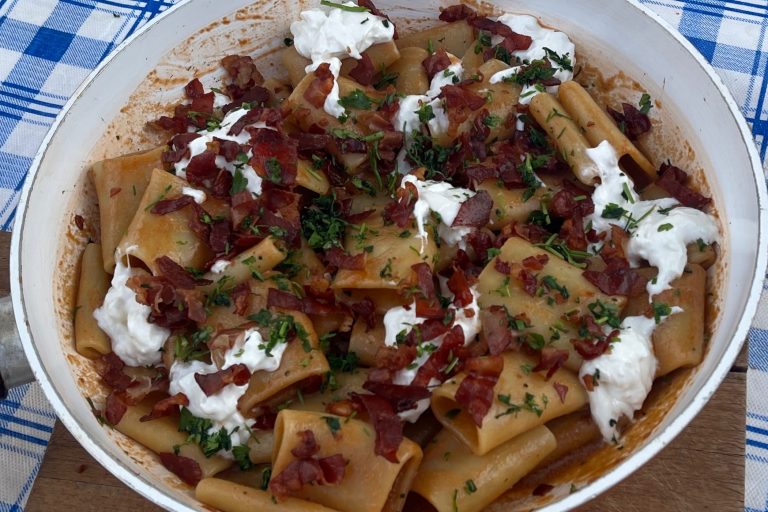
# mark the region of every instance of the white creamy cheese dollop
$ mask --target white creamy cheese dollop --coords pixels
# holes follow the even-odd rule
[[[225,269],[231,265],[231,261],[224,259],[220,259],[215,261],[211,267],[209,271],[215,274],[221,274]]]
[[[550,62],[556,70],[553,76],[563,82],[572,80],[575,61],[575,45],[565,33],[542,27],[534,16],[522,15],[504,14],[497,19],[511,28],[514,32],[531,37],[532,41],[529,49],[512,51],[512,56],[518,58],[522,63],[527,63],[547,57],[546,47],[561,57],[569,57],[571,64],[570,69],[564,69],[554,62]],[[519,103],[525,105],[529,104],[534,96],[544,91],[554,94],[558,92],[559,86],[542,87],[535,85],[524,85],[519,98]],[[513,67],[500,71],[491,76],[490,83],[495,84],[515,75],[521,70],[522,66],[513,66]],[[502,41],[499,36],[494,36],[491,43],[496,44]]]
[[[395,346],[397,342],[397,335],[402,332],[408,333],[416,325],[425,320],[416,316],[416,302],[410,305],[391,308],[384,316],[385,340],[385,346]],[[465,308],[456,308],[455,313],[454,325],[459,325],[463,329],[466,345],[474,340],[481,330],[480,311],[477,300],[479,293],[474,286],[470,288],[472,295],[472,302]],[[445,334],[434,339],[423,342],[417,348],[417,357],[408,367],[395,373],[393,380],[393,384],[408,385],[412,383],[421,367],[426,363],[430,356],[442,344]],[[429,406],[429,399],[417,401],[417,408],[402,412],[398,415],[405,421],[414,423]],[[441,289],[444,296],[453,298],[453,294],[446,287],[447,280],[440,279]],[[440,382],[432,378],[428,386],[432,387],[440,384]]]
[[[719,239],[718,227],[713,217],[697,209],[681,206],[675,198],[667,198],[644,201],[640,199],[629,176],[619,168],[617,152],[606,140],[595,148],[587,150],[588,156],[593,160],[600,183],[591,195],[596,209],[588,220],[598,233],[610,232],[611,225],[616,224],[623,227],[627,222],[626,216],[619,219],[603,218],[606,209],[620,207],[635,220],[626,249],[631,264],[637,267],[643,259],[658,269],[658,276],[647,284],[647,290],[651,298],[655,295],[671,288],[670,282],[682,275],[687,261],[687,245],[700,239],[706,243],[712,243]]]
[[[404,145],[397,158],[397,168],[400,173],[405,174],[411,170],[412,166],[405,160],[407,149],[412,142],[413,138],[412,134],[414,130],[420,130],[423,123],[419,118],[418,112],[426,105],[430,106],[434,117],[426,122],[432,136],[447,132],[450,122],[442,102],[438,97],[443,86],[457,83],[462,80],[464,73],[462,63],[455,57],[449,54],[449,59],[457,61],[435,75],[432,79],[428,90],[425,95],[408,95],[400,99],[398,112],[395,117],[393,123],[395,130],[404,132]]]
[[[197,132],[200,136],[187,144],[191,155],[174,164],[175,174],[182,179],[186,179],[186,168],[192,158],[206,151],[208,144],[213,142],[215,138],[236,142],[241,145],[247,143],[252,135],[244,129],[236,136],[228,134],[232,125],[247,113],[247,109],[239,108],[231,111],[224,117],[218,128],[210,131],[206,129]],[[228,162],[223,156],[217,155],[215,161],[217,168],[225,170],[234,175],[238,167],[247,181],[246,189],[257,196],[261,193],[262,179],[249,164],[236,161]],[[257,122],[247,125],[254,128],[275,130],[263,122]],[[250,159],[252,155],[250,148],[246,155]]]
[[[334,85],[324,104],[325,112],[337,118],[344,114],[344,108],[338,103],[339,95],[337,81],[341,65],[341,59],[348,57],[360,60],[363,52],[373,45],[393,41],[394,25],[382,17],[374,15],[366,10],[359,10],[355,2],[347,1],[340,4],[354,9],[349,10],[331,6],[321,6],[301,12],[300,19],[290,24],[294,47],[298,53],[313,62],[304,70],[308,73],[314,71],[323,63],[328,63],[334,78]]]
[[[223,427],[230,433],[233,446],[246,444],[249,436],[247,421],[237,409],[238,401],[248,388],[248,384],[240,386],[229,384],[213,395],[207,396],[200,387],[194,377],[195,373],[210,374],[219,371],[216,365],[194,360],[187,362],[177,361],[171,366],[169,374],[170,381],[169,394],[184,393],[189,401],[188,409],[194,416],[211,420],[213,424],[208,433],[216,433]],[[267,356],[264,340],[256,329],[247,329],[224,355],[224,363],[221,369],[224,370],[236,364],[245,364],[252,373],[260,370],[271,372],[278,369],[284,352],[288,343],[278,343]],[[220,455],[231,457],[228,452],[219,452]]]
[[[197,204],[202,204],[206,201],[207,197],[206,193],[204,191],[190,187],[182,187],[182,195],[191,196]]]
[[[652,334],[657,325],[655,319],[642,316],[633,316],[623,319],[621,326],[620,340],[612,343],[610,349],[602,355],[592,360],[584,361],[579,372],[580,379],[588,375],[592,376],[594,384],[593,390],[588,392],[591,414],[606,441],[618,442],[619,438],[617,423],[622,416],[633,418],[634,412],[640,409],[652,386],[657,364],[652,345]],[[672,313],[681,312],[682,308],[672,308]]]
[[[431,212],[437,213],[441,221],[438,227],[438,233],[442,240],[449,245],[458,245],[463,248],[465,236],[471,232],[472,227],[452,227],[463,202],[474,196],[475,192],[465,188],[454,187],[447,182],[440,182],[428,180],[419,180],[415,175],[407,175],[402,178],[401,187],[405,187],[408,182],[416,187],[419,196],[414,208],[414,216],[416,220],[418,231],[416,236],[422,240],[422,252],[428,239],[428,235],[425,226]]]
[[[112,350],[128,365],[138,367],[158,364],[162,358],[161,348],[170,334],[170,330],[149,322],[150,307],[137,302],[134,291],[126,285],[128,279],[139,273],[122,263],[122,255],[116,254],[116,265],[110,287],[106,294],[102,306],[93,311],[93,315],[101,329],[110,337]]]

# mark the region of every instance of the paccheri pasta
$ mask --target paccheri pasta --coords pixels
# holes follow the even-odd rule
[[[283,54],[283,75],[264,79],[250,56],[226,56],[221,62],[228,76],[217,89],[192,79],[174,113],[151,123],[168,133],[168,145],[94,164],[90,174],[99,199],[100,242],[87,245],[82,260],[75,324],[77,351],[92,360],[110,391],[102,408],[105,422],[157,453],[163,465],[195,489],[199,500],[222,510],[393,511],[402,510],[481,511],[527,474],[602,438],[618,446],[657,377],[700,363],[704,350],[707,268],[715,262],[719,233],[708,198],[689,186],[687,173],[667,162],[657,168],[634,143],[652,129],[650,96],[638,93],[637,106],[623,103],[621,112],[597,103],[577,80],[576,48],[567,35],[519,13],[487,17],[462,4],[442,9],[436,27],[410,34],[397,34],[395,23],[368,1],[323,2],[292,23]],[[235,466],[247,476],[232,478]]]

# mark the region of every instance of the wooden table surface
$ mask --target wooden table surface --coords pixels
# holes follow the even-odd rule
[[[743,511],[744,483],[744,433],[746,386],[746,347],[722,385],[701,413],[679,436],[654,459],[634,474],[611,490],[580,509],[584,511],[617,512],[715,511],[720,512]],[[57,424],[26,507],[27,512],[131,512],[160,510],[121,483],[85,452],[61,424]],[[0,293],[8,294],[8,251],[10,235],[0,232]]]

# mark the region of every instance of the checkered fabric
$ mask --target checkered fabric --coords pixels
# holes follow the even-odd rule
[[[87,75],[114,47],[156,15],[180,0],[0,0],[0,229],[11,230],[17,201],[25,176],[40,142],[64,103]],[[752,128],[761,156],[765,159],[768,148],[768,108],[766,101],[768,66],[768,0],[668,0],[639,0],[680,30],[717,69],[735,96]],[[12,391],[10,399],[0,403],[0,512],[22,510],[37,472],[55,419],[38,386],[32,385]],[[768,394],[768,295],[765,295],[750,335],[746,453],[746,493],[745,512],[768,511]]]
[[[17,201],[27,172],[41,141],[63,105],[96,65],[120,43],[159,13],[173,5],[175,0],[0,0],[0,228],[7,231],[12,227]],[[0,402],[0,512],[23,510],[53,428],[55,416],[37,384],[12,390],[9,399]]]

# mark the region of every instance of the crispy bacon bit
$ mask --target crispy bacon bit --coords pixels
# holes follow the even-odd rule
[[[431,396],[431,392],[425,387],[409,385],[401,385],[390,383],[366,381],[363,386],[364,389],[388,401],[394,408],[395,412],[400,412],[415,409],[419,400],[427,399]]]
[[[325,411],[338,416],[345,417],[349,417],[353,414],[363,412],[362,406],[353,400],[347,399],[343,399],[328,403],[325,407]]]
[[[457,214],[452,226],[481,227],[487,225],[490,219],[490,214],[493,207],[493,201],[489,194],[485,191],[479,191],[473,196],[462,203]]]
[[[539,254],[541,255],[531,256],[523,259],[522,264],[524,268],[534,271],[538,271],[542,270],[549,260],[549,256],[546,254]]]
[[[233,84],[243,89],[252,87],[254,85],[260,85],[264,83],[264,79],[250,56],[230,55],[222,59],[221,64],[233,80]]]
[[[618,335],[618,331],[613,331],[615,332],[608,336],[600,336],[599,338],[591,339],[572,339],[571,342],[578,353],[586,360],[592,360],[602,355],[609,347],[611,338]]]
[[[689,178],[687,174],[681,169],[675,166],[663,163],[659,171],[660,177],[656,184],[665,190],[681,203],[685,206],[700,209],[702,209],[710,203],[711,199],[704,196],[687,186]]]
[[[253,156],[248,163],[263,177],[274,183],[290,186],[294,184],[296,179],[298,154],[297,153],[298,142],[294,139],[283,135],[277,130],[258,129],[256,133],[252,135],[251,141]]]
[[[472,418],[476,425],[480,427],[492,404],[494,395],[493,390],[503,369],[503,360],[500,355],[467,359],[464,368],[467,375],[460,385],[454,398],[467,412]]]
[[[318,453],[320,449],[313,432],[309,430],[305,430],[297,433],[300,438],[300,442],[291,450],[291,454],[298,459],[307,459],[312,457]]]
[[[193,459],[168,452],[158,454],[162,464],[167,469],[179,477],[184,482],[191,486],[196,486],[203,477],[202,471],[198,463]]]
[[[563,188],[554,195],[547,208],[551,214],[557,217],[566,219],[572,217],[577,211],[584,217],[594,213],[594,204],[591,198],[588,194],[582,194],[570,188]],[[576,200],[579,195],[587,196],[584,199]]]
[[[327,263],[339,269],[354,270],[363,270],[365,267],[365,253],[360,253],[356,255],[350,255],[340,248],[332,248],[326,251],[325,256]]]
[[[565,403],[567,395],[569,389],[568,386],[554,381],[553,386],[561,401],[561,403]]]
[[[373,64],[370,58],[366,53],[361,53],[361,59],[357,60],[356,66],[349,72],[349,76],[362,85],[369,86],[373,84],[375,71]]]
[[[161,200],[155,203],[150,210],[151,214],[163,215],[174,212],[194,203],[194,199],[190,196],[182,195],[176,198]]]
[[[546,379],[549,380],[562,366],[568,360],[569,352],[563,349],[557,349],[553,347],[542,347],[540,354],[540,360],[536,367],[533,368],[533,372],[537,372],[547,370]]]
[[[443,71],[451,65],[451,61],[445,49],[439,47],[439,49],[427,57],[422,63],[422,65],[426,72],[430,81],[438,73]]]
[[[545,483],[541,483],[533,490],[532,494],[535,496],[544,496],[549,493],[553,488],[554,490],[554,486]]]
[[[585,389],[589,392],[591,392],[595,390],[593,389],[599,385],[599,384],[593,377],[593,375],[589,374],[587,374],[582,377],[582,380],[584,384]]]
[[[575,250],[586,251],[588,246],[588,242],[584,228],[583,218],[581,214],[577,212],[570,218],[565,220],[562,225],[560,231],[560,235],[568,247]]]
[[[376,323],[375,310],[375,303],[369,298],[367,297],[360,301],[345,304],[357,317],[363,319],[366,323],[367,329],[370,329],[374,327]]]
[[[441,372],[447,365],[452,352],[465,345],[465,339],[464,332],[461,326],[454,325],[448,333],[446,333],[442,343],[430,356],[424,364],[418,369],[417,373],[412,382],[412,385],[427,387],[431,379],[444,380],[449,376]]]
[[[497,257],[494,262],[494,269],[498,272],[505,275],[509,275],[512,270],[511,263],[504,261]]]
[[[401,228],[405,227],[409,224],[413,211],[415,205],[419,197],[417,188],[411,183],[406,183],[406,187],[399,187],[397,190],[397,199],[389,203],[384,207],[383,216],[385,220],[393,222]]]
[[[467,308],[473,301],[473,295],[471,291],[470,286],[465,274],[460,268],[454,267],[453,273],[447,283],[448,288],[454,295],[453,304],[459,308]]]
[[[189,401],[187,397],[184,393],[178,393],[174,395],[161,400],[154,404],[151,412],[141,417],[139,421],[143,422],[150,421],[173,414],[173,413],[178,411],[178,406],[185,406],[189,405]]]
[[[217,393],[228,385],[233,384],[237,386],[243,386],[249,382],[251,374],[248,368],[245,364],[235,364],[223,370],[220,370],[214,373],[206,374],[196,373],[194,376],[196,382],[207,396],[211,396]]]
[[[322,108],[326,98],[333,88],[334,78],[328,63],[323,63],[314,72],[315,77],[304,92],[304,97],[310,104],[316,108]]]
[[[525,269],[521,269],[519,272],[517,277],[521,284],[523,289],[526,293],[532,297],[535,296],[538,286],[538,284],[535,275],[529,271]]]
[[[474,19],[477,15],[476,11],[464,4],[457,4],[441,9],[439,20],[446,22],[453,22],[467,19],[468,20]]]
[[[374,452],[393,463],[398,463],[397,451],[403,439],[403,426],[402,421],[395,411],[392,405],[385,399],[375,395],[351,393],[351,397],[355,400],[360,402],[367,412],[376,434]]]
[[[104,416],[107,422],[111,425],[117,425],[121,420],[127,409],[127,405],[123,399],[123,393],[113,390],[107,397],[105,404]]]
[[[290,310],[299,311],[303,311],[302,302],[300,298],[291,293],[274,288],[270,288],[268,291],[267,300],[267,306],[272,307],[277,307]]]
[[[620,127],[622,127],[625,134],[629,139],[634,141],[641,135],[649,131],[652,127],[650,119],[648,115],[643,113],[631,104],[626,103],[622,103],[622,108],[623,112],[619,112],[611,108],[606,109]]]
[[[631,268],[626,256],[624,247],[628,238],[627,232],[615,225],[611,229],[611,239],[603,245],[600,253],[601,257],[606,264],[606,268],[601,271],[594,271],[588,270],[583,272],[583,276],[603,292],[612,295],[638,296],[644,292],[648,280],[640,275],[636,270]]]
[[[433,299],[437,297],[434,281],[434,275],[431,268],[427,263],[422,262],[411,266],[412,269],[416,276],[418,286],[421,291],[424,298],[429,299]]]
[[[243,282],[234,287],[230,293],[230,296],[234,305],[234,313],[241,316],[245,315],[248,310],[251,293],[250,285],[246,282]]]
[[[212,151],[207,149],[205,151],[191,158],[186,169],[186,174],[188,182],[195,186],[205,186],[207,181],[214,179],[219,170],[215,162],[217,154]]]
[[[464,122],[469,116],[472,111],[476,111],[484,106],[486,101],[484,97],[477,94],[470,90],[459,85],[449,85],[442,86],[439,98],[445,99],[446,109],[451,126],[457,126]]]
[[[416,316],[420,318],[435,319],[441,319],[445,316],[445,312],[439,302],[436,300],[415,299],[415,308]]]
[[[174,287],[184,289],[191,289],[197,286],[204,286],[212,283],[212,280],[195,278],[192,274],[167,256],[161,256],[154,261],[157,266],[159,274],[169,280]]]
[[[298,135],[298,151],[315,151],[324,150],[331,141],[331,136],[327,134],[318,134],[302,132]]]
[[[299,491],[307,484],[328,485],[338,485],[343,479],[347,462],[340,453],[319,459],[316,456],[320,449],[315,439],[313,431],[305,430],[297,434],[300,438],[299,444],[290,451],[296,459],[290,463],[278,474],[272,477],[269,484],[270,491],[278,498],[283,498]]]
[[[415,347],[407,345],[398,345],[394,347],[383,346],[379,348],[375,356],[375,367],[394,371],[398,371],[403,369],[413,362],[417,355],[417,351]]]
[[[503,353],[512,342],[517,334],[509,328],[507,316],[506,312],[502,306],[494,305],[489,308],[480,311],[482,330],[483,334],[491,355],[497,355]]]

